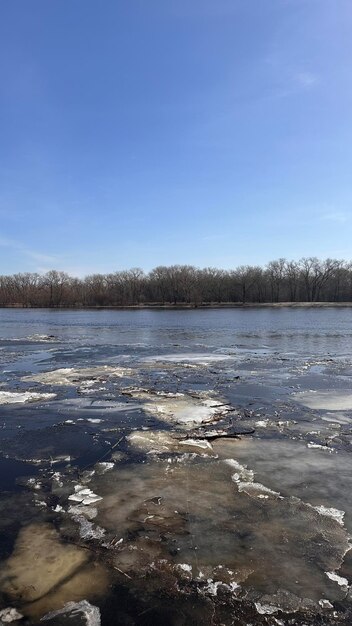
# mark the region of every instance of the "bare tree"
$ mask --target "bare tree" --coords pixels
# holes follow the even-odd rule
[[[158,266],[148,274],[137,268],[106,274],[92,274],[83,279],[70,277],[67,273],[53,270],[43,275],[35,273],[20,273],[10,276],[0,276],[0,306],[20,306],[24,307],[37,306],[126,306],[146,303],[199,305],[203,302],[215,302],[219,303],[234,302],[250,303],[296,301],[316,302],[320,300],[339,302],[352,301],[352,263],[334,259],[319,260],[315,257],[304,257],[298,262],[281,259],[272,261],[264,268],[257,266],[243,265],[231,270],[225,270],[209,267],[202,269],[189,265]]]
[[[60,271],[55,270],[51,270],[45,274],[42,283],[44,287],[46,287],[48,294],[47,299],[47,303],[49,307],[55,307],[60,306],[63,302],[65,287],[70,283],[70,277],[67,273]]]
[[[286,261],[283,257],[279,259],[274,261],[269,262],[267,266],[267,273],[269,278],[271,293],[271,302],[279,302],[281,293],[282,286],[284,281],[286,269]]]

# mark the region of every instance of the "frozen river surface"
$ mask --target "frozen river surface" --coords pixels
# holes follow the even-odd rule
[[[352,310],[348,308],[306,309],[252,309],[240,310],[158,310],[102,311],[0,310],[0,623],[62,624],[114,625],[242,625],[351,624],[352,572],[352,470],[351,444],[352,392]]]

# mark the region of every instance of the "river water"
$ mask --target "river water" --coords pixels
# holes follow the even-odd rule
[[[175,624],[272,624],[351,624],[352,564],[349,539],[352,532],[352,464],[351,449],[352,387],[352,310],[348,308],[254,308],[250,309],[77,311],[61,310],[0,310],[0,529],[0,609],[15,608],[22,616],[20,624],[38,624],[43,619],[52,624]]]

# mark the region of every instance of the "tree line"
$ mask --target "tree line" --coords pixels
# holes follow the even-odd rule
[[[320,260],[315,257],[306,257],[296,261],[289,261],[282,258],[272,261],[265,266],[242,265],[232,270],[224,270],[211,267],[200,269],[190,265],[158,266],[148,273],[138,268],[106,274],[91,274],[82,279],[71,276],[65,272],[53,270],[42,275],[37,273],[20,273],[0,276],[0,306],[43,307],[77,307],[150,305],[193,305],[231,303],[236,304],[294,302],[352,302],[352,262],[333,259]]]

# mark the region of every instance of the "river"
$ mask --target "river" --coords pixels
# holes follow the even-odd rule
[[[0,310],[0,518],[0,601],[3,609],[17,609],[23,624],[37,624],[42,618],[53,624],[79,623],[93,625],[270,624],[351,624],[352,562],[349,537],[352,530],[352,468],[351,445],[352,391],[352,308],[271,308],[188,310]]]

